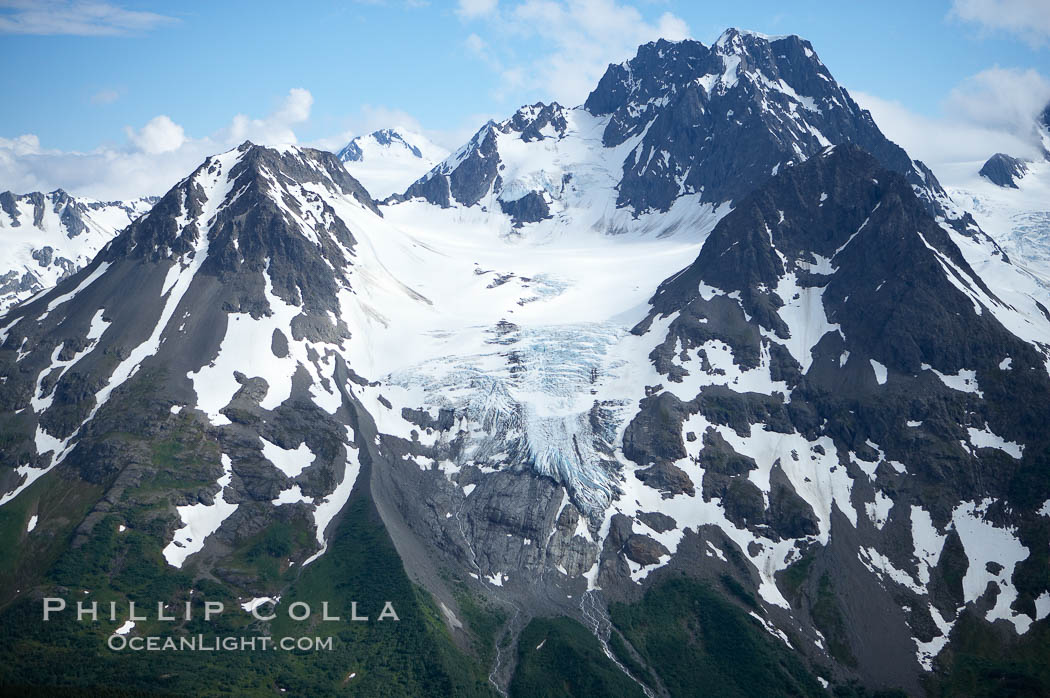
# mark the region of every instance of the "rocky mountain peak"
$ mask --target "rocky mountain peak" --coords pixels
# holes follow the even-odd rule
[[[330,219],[317,190],[351,197],[378,215],[382,215],[369,194],[346,170],[331,152],[293,146],[275,148],[256,145],[247,140],[235,149],[207,158],[194,172],[171,189],[151,210],[114,241],[106,251],[112,257],[131,255],[156,260],[190,253],[198,243],[201,234],[221,228],[224,222],[247,215],[249,211],[266,211],[265,215],[281,222],[280,226],[260,225],[259,229],[292,233],[324,230]],[[258,246],[249,247],[239,253],[266,251]],[[252,227],[238,223],[237,228],[247,231]],[[230,239],[229,243],[237,247],[243,241]]]
[[[735,201],[784,165],[801,162],[831,144],[849,142],[863,146],[889,168],[907,176],[915,186],[928,190],[931,200],[943,195],[938,183],[921,163],[913,163],[904,151],[881,133],[868,112],[860,108],[844,88],[838,85],[808,42],[796,36],[771,37],[729,28],[710,48],[697,41],[655,42],[642,46],[632,60],[610,67],[584,106],[593,114],[610,116],[602,138],[607,147],[619,146],[632,138],[642,138],[625,162],[618,203],[638,211],[667,210],[680,195],[698,193],[705,202]]]
[[[854,143],[871,153],[883,166],[904,176],[932,213],[954,221],[949,201],[932,172],[883,135],[867,110],[863,110],[834,79],[808,42],[796,36],[771,37],[730,28],[710,47],[694,40],[651,42],[640,46],[634,58],[609,67],[582,107],[572,111],[557,104],[525,106],[506,121],[487,123],[469,142],[392,201],[420,198],[443,207],[474,206],[506,213],[514,228],[558,217],[574,206],[592,207],[576,197],[576,176],[613,180],[613,205],[636,219],[645,214],[667,211],[684,196],[713,209],[737,202],[784,167],[797,164],[835,144]],[[540,152],[550,146],[531,149],[499,144],[506,137],[528,143],[545,139],[564,141],[556,158]],[[613,223],[604,215],[583,225],[614,230],[630,229],[632,223]],[[601,147],[594,145],[595,132],[601,132]]]
[[[402,191],[422,174],[443,160],[449,154],[446,149],[430,141],[425,135],[400,127],[379,129],[367,134],[353,138],[336,156],[350,173],[376,198],[381,199]]]
[[[1005,187],[1017,189],[1017,181],[1024,177],[1028,170],[1027,164],[1024,160],[1012,157],[1003,153],[996,153],[987,160],[980,170],[979,174],[1000,187]]]
[[[659,109],[691,88],[701,88],[704,102],[716,95],[724,95],[740,85],[741,80],[752,82],[759,88],[798,89],[802,95],[826,90],[803,90],[807,83],[818,79],[835,86],[834,81],[817,57],[810,44],[796,36],[773,38],[751,32],[729,29],[710,48],[695,40],[675,42],[661,40],[642,45],[633,59],[610,67],[583,106],[595,115],[614,115],[605,135],[606,145],[616,145],[642,130]],[[777,82],[783,77],[787,80],[783,86]],[[812,110],[814,105],[804,102]]]
[[[527,142],[564,138],[568,129],[567,110],[556,102],[550,104],[538,103],[521,107],[513,116],[501,122],[489,121],[473,135],[468,142],[408,188],[404,195],[392,198],[396,202],[419,197],[447,208],[455,203],[465,206],[474,206],[489,192],[500,193],[503,182],[500,172],[504,168],[498,146],[498,137],[507,136]],[[546,202],[538,191],[528,201],[516,207],[522,197],[529,195],[527,191],[504,198],[501,194],[499,200],[511,207],[503,209],[518,223],[541,220],[548,215]]]
[[[564,136],[567,126],[565,115],[565,108],[556,102],[546,104],[538,101],[536,104],[523,106],[510,118],[492,126],[504,133],[519,133],[522,140],[527,142],[547,138]]]
[[[360,162],[370,158],[365,155],[369,145],[381,146],[388,150],[402,150],[412,157],[422,159],[424,155],[417,145],[413,144],[401,129],[387,128],[374,131],[364,136],[356,137],[337,153],[338,159],[343,162]]]

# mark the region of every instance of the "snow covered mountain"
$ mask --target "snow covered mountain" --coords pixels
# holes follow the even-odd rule
[[[877,663],[884,677],[911,652],[930,671],[964,610],[990,621],[1007,619],[1020,635],[1050,613],[1050,593],[1021,596],[1038,568],[1022,529],[1042,525],[1043,491],[1019,497],[1018,482],[1037,478],[1046,444],[1024,425],[1047,407],[1049,327],[1034,302],[1026,309],[997,297],[968,263],[967,239],[929,217],[902,178],[884,170],[860,148],[842,145],[785,172],[745,200],[716,227],[691,267],[659,287],[649,316],[635,331],[665,337],[651,355],[671,394],[652,395],[643,403],[637,463],[652,463],[648,477],[678,493],[691,481],[716,508],[702,517],[725,517],[735,525],[720,525],[760,569],[759,594],[770,604],[794,609],[782,572],[812,553],[835,571],[837,585],[867,586],[865,569],[879,582],[860,599],[841,596],[851,632],[872,641],[851,651],[860,664]],[[652,428],[669,411],[696,440],[652,440]],[[888,622],[864,613],[863,608],[904,609],[901,627],[913,642],[874,627]],[[965,579],[938,583],[950,554],[969,559]],[[856,550],[837,556],[836,530],[848,529]],[[1038,337],[1016,329],[1039,324]],[[984,479],[981,474],[994,462],[997,475]],[[1028,418],[1008,414],[1008,402]]]
[[[515,227],[552,218],[557,226],[569,221],[614,232],[639,228],[636,220],[648,213],[695,211],[699,202],[715,210],[740,198],[784,167],[800,162],[834,143],[853,142],[867,149],[885,166],[904,175],[939,214],[949,202],[934,175],[881,133],[872,119],[831,76],[808,42],[794,36],[774,38],[730,29],[710,47],[694,41],[644,44],[633,59],[610,67],[583,106],[568,110],[559,104],[526,106],[506,122],[486,124],[467,144],[410,187],[400,200],[421,199],[443,207],[472,207],[505,213]]]
[[[381,199],[402,191],[417,178],[448,156],[448,151],[432,142],[421,134],[401,128],[379,129],[369,134],[353,138],[337,155],[352,175],[366,187],[374,197]]]
[[[981,227],[999,243],[1017,265],[1024,267],[1047,291],[1043,302],[1050,307],[1050,105],[1032,125],[1045,156],[1033,161],[1023,160],[1000,153],[994,155],[982,165],[978,163],[961,163],[944,167],[944,175],[950,184],[947,188],[952,198],[962,207],[971,212]]]
[[[48,194],[37,192],[17,196],[9,192],[0,193],[0,314],[16,303],[55,284],[81,268],[121,229],[148,210],[156,198],[151,197],[125,202],[100,202],[79,197],[71,197],[60,189]]]
[[[245,608],[353,590],[381,599],[405,576],[426,590],[405,595],[426,606],[403,628],[451,643],[425,652],[484,667],[468,691],[441,673],[437,693],[509,692],[548,640],[584,675],[606,670],[624,682],[616,694],[685,695],[702,679],[718,694],[748,694],[758,682],[785,696],[891,688],[942,695],[1002,676],[1001,656],[1041,657],[1050,629],[1050,476],[1050,318],[1039,277],[1012,261],[943,190],[932,173],[885,138],[799,37],[768,38],[730,29],[714,44],[655,42],[608,72],[582,107],[534,105],[491,124],[400,194],[380,205],[331,152],[249,144],[210,158],[105,246],[87,267],[0,317],[0,524],[11,533],[0,578],[0,614],[29,613],[28,596],[92,588],[161,594],[166,604],[217,593]],[[283,664],[244,668],[245,683],[320,692],[389,690],[389,674],[339,665],[291,685]],[[573,655],[550,628],[533,643],[537,621],[554,615],[578,620],[590,650]],[[391,660],[389,636],[353,635],[355,651],[381,646],[375,665],[415,667],[419,658]],[[48,646],[29,625],[0,646],[0,663],[21,667],[18,640]],[[142,677],[192,690],[194,671]],[[364,566],[357,539],[370,554],[392,542],[397,556]],[[1018,682],[1040,686],[1038,675],[1015,668]]]

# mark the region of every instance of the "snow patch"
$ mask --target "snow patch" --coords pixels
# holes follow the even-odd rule
[[[232,460],[225,454],[221,454],[223,474],[216,483],[221,488],[211,505],[201,503],[176,507],[183,526],[177,530],[171,543],[163,549],[163,554],[168,564],[180,569],[187,557],[203,549],[206,538],[218,530],[222,523],[237,509],[238,505],[224,500],[225,488],[232,483]]]
[[[985,616],[988,621],[1004,619],[1012,621],[1019,633],[1024,633],[1030,620],[1026,616],[1021,619],[1010,610],[1010,606],[1017,597],[1017,591],[1012,582],[1013,571],[1018,563],[1028,558],[1029,550],[1019,541],[1013,528],[1000,528],[985,519],[984,515],[993,500],[986,499],[979,504],[975,502],[963,502],[954,510],[952,521],[961,540],[969,563],[963,582],[964,598],[967,603],[973,602],[983,595],[989,583],[995,583],[1000,589],[994,606]],[[987,562],[994,562],[1002,567],[997,574],[986,567]]]
[[[883,385],[886,384],[888,377],[887,367],[872,359],[870,363],[875,373],[876,380],[879,385]]]
[[[260,436],[263,445],[262,450],[263,456],[288,477],[293,479],[303,472],[314,460],[314,454],[308,447],[305,441],[295,449],[285,449]]]
[[[923,363],[921,366],[922,370],[928,370],[934,373],[941,381],[944,385],[953,390],[974,394],[983,399],[983,393],[979,388],[975,370],[961,369],[957,374],[945,374],[935,369],[928,364]]]
[[[967,430],[970,442],[975,448],[992,448],[1000,450],[1006,453],[1016,459],[1021,459],[1024,451],[1024,445],[1008,441],[1001,437],[995,434],[986,426],[983,430],[977,430],[970,426]]]

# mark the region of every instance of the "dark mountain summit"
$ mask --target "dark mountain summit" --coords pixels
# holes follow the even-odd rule
[[[1017,182],[1029,171],[1025,160],[1014,158],[1002,153],[996,153],[986,161],[980,170],[979,174],[998,186],[1017,189]]]
[[[905,175],[911,183],[940,192],[940,187],[921,165],[913,164],[905,152],[881,133],[868,112],[860,108],[834,80],[808,42],[796,36],[772,38],[729,29],[710,48],[694,41],[650,43],[642,46],[634,59],[610,68],[584,104],[592,114],[611,116],[603,136],[606,147],[618,146],[634,136],[644,136],[624,166],[619,202],[637,210],[666,209],[682,191],[702,192],[703,201],[737,201],[781,167],[807,158],[829,145],[848,142],[864,147],[886,167]]]
[[[593,150],[586,162],[605,158],[604,150],[623,149],[626,155],[610,175],[616,179],[616,205],[637,214],[667,211],[682,195],[698,195],[700,201],[716,205],[737,201],[784,167],[801,162],[832,144],[853,143],[873,154],[883,166],[904,176],[934,213],[943,215],[946,195],[931,171],[882,134],[867,111],[860,108],[844,88],[838,85],[808,42],[796,36],[772,37],[729,29],[710,47],[696,41],[658,41],[641,46],[633,59],[610,67],[581,109],[604,120],[601,149]],[[539,104],[524,108],[507,122],[486,125],[467,145],[409,188],[399,200],[421,197],[440,206],[476,206],[490,190],[506,204],[504,166],[518,167],[498,146],[497,134],[512,134],[523,141],[564,138],[571,112],[557,105]],[[559,189],[547,188],[547,198],[560,198],[567,179]],[[503,208],[514,217],[516,208]],[[531,222],[544,218],[534,213]]]
[[[510,118],[498,124],[491,121],[476,133],[468,143],[429,173],[409,187],[403,196],[392,198],[397,201],[419,197],[445,208],[455,203],[465,206],[474,206],[490,191],[500,192],[504,186],[500,172],[503,168],[497,143],[497,136],[503,134],[527,143],[564,137],[567,127],[564,108],[556,103],[548,105],[539,103],[522,108]],[[533,222],[544,219],[548,213],[545,202],[531,202],[523,198],[509,201],[501,199],[501,204],[506,212],[519,222]],[[533,192],[534,196],[541,196],[539,192]]]

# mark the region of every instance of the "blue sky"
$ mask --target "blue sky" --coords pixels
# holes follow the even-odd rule
[[[988,81],[1000,100],[1043,90],[1050,75],[1050,20],[1044,19],[1046,0],[971,0],[864,2],[663,2],[648,0],[373,0],[369,2],[299,2],[295,7],[275,2],[120,2],[87,4],[73,0],[0,0],[0,89],[5,105],[0,112],[0,190],[22,183],[18,165],[5,161],[3,145],[28,134],[19,152],[111,151],[157,155],[176,144],[219,145],[236,136],[274,137],[292,133],[297,141],[332,147],[351,134],[395,122],[421,129],[451,148],[488,118],[508,116],[521,103],[555,99],[567,104],[582,102],[608,62],[628,58],[637,44],[657,36],[690,37],[709,43],[728,25],[772,34],[795,33],[810,39],[834,76],[878,115],[918,123],[957,118],[959,110],[989,111]],[[997,66],[1001,72],[982,81],[973,77]]]

